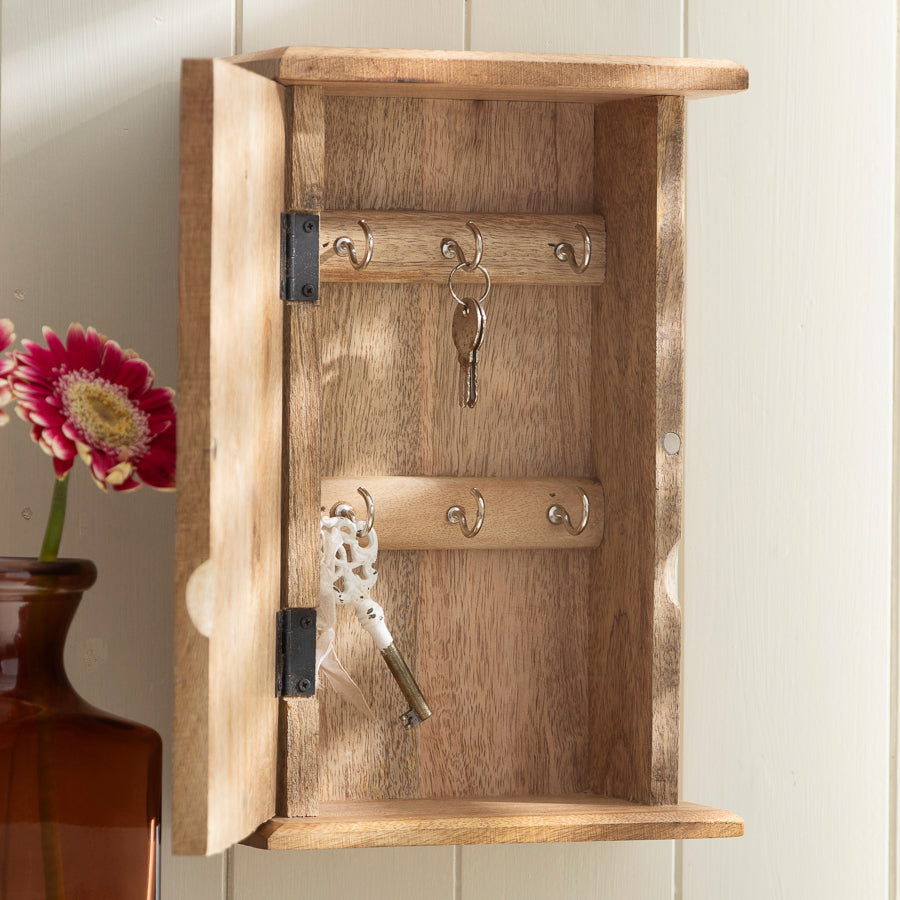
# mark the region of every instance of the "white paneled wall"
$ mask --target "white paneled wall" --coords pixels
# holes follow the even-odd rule
[[[616,0],[600,3],[589,0],[543,0],[517,4],[506,0],[471,0],[471,45],[465,49],[549,53],[611,54],[663,56],[683,56],[683,14],[681,0]]]
[[[95,327],[147,358],[162,384],[176,384],[178,143],[178,100],[181,57],[227,55],[232,48],[232,0],[204,0],[196,3],[105,0],[77,4],[64,0],[3,0],[0,45],[0,316],[13,319],[19,335],[39,339],[43,323],[63,331],[73,319]],[[67,646],[67,667],[77,688],[94,704],[152,725],[164,736],[167,785],[171,758],[174,496],[144,489],[128,496],[103,496],[92,484],[79,463],[72,478],[63,555],[93,558],[100,574],[77,614]],[[53,483],[50,461],[29,441],[24,424],[16,418],[0,434],[0,544],[5,554],[38,555]],[[220,900],[223,860],[177,861],[166,855],[164,866],[165,897],[189,900]],[[168,845],[169,792],[164,797],[164,842]]]
[[[176,381],[178,80],[180,59],[299,44],[727,57],[749,66],[752,86],[747,95],[695,102],[688,111],[688,381],[684,579],[685,635],[683,796],[744,813],[748,836],[733,841],[406,849],[268,854],[243,848],[213,860],[163,858],[166,900],[262,900],[266,898],[457,900],[677,900],[888,898],[891,858],[891,588],[895,5],[884,0],[784,3],[780,0],[606,0],[419,0],[204,0],[185,4],[172,0],[2,0],[0,33],[0,316],[12,317],[21,336],[80,319],[145,354],[164,384]],[[103,497],[82,476],[74,482],[64,553],[95,558],[101,573],[74,625],[67,661],[77,686],[92,702],[156,726],[171,749],[173,498],[146,490],[127,497]],[[17,420],[0,433],[0,545],[5,553],[35,554],[52,490],[49,466]]]
[[[691,899],[887,897],[889,871],[892,396],[896,3],[891,0],[819,4],[811,0],[768,5],[764,18],[749,4],[724,15],[718,2],[690,0],[688,54],[734,56],[751,69],[751,89],[746,95],[691,106],[688,160],[688,380],[685,537],[684,794],[739,809],[748,819],[745,839],[719,848],[684,843],[684,897]]]

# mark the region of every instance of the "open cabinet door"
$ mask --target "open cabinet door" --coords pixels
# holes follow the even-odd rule
[[[280,298],[280,219],[284,194],[284,92],[277,83],[223,61],[190,59],[183,66],[181,109],[179,405],[175,644],[176,678],[173,796],[173,848],[176,853],[212,854],[242,839],[275,813],[278,708],[275,693],[275,623],[280,594],[282,390],[282,304]]]

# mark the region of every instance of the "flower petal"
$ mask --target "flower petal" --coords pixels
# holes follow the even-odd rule
[[[25,348],[25,352],[17,352],[16,357],[26,364],[30,363],[39,370],[51,370],[54,362],[53,355],[45,348],[28,339],[22,339],[21,344]]]
[[[11,320],[3,317],[0,321],[0,351],[6,350],[14,341],[16,337],[14,330],[14,326]]]
[[[133,471],[133,466],[128,461],[123,461],[110,469],[107,473],[105,479],[106,483],[114,486],[123,484],[130,479]]]
[[[86,332],[85,351],[85,361],[84,368],[89,371],[96,371],[99,367],[103,357],[104,341],[94,328],[90,327]]]
[[[123,353],[120,346],[115,341],[109,340],[104,347],[103,357],[98,372],[101,377],[109,380],[118,382],[118,375],[124,361]]]
[[[78,323],[71,323],[67,334],[66,343],[69,365],[74,369],[79,369],[84,368],[88,365],[87,358],[86,338],[83,327]]]
[[[92,457],[91,448],[86,444],[76,439],[75,444],[79,458],[87,465],[91,467]]]
[[[127,387],[130,393],[144,393],[153,382],[153,374],[146,362],[138,358],[124,360],[118,374],[117,382]]]
[[[133,478],[130,478],[121,484],[112,486],[115,492],[131,492],[141,488],[141,483]]]
[[[63,342],[49,326],[44,326],[42,330],[49,351],[54,361],[58,366],[68,362],[68,354],[65,346]]]
[[[176,459],[174,452],[168,452],[154,448],[138,464],[137,471],[142,481],[152,487],[163,490],[170,490],[175,488]]]
[[[54,469],[57,479],[61,479],[63,477],[71,470],[74,460],[72,459],[65,460],[54,457],[53,464]]]

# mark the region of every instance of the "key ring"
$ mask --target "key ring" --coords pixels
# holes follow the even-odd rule
[[[491,279],[487,270],[480,264],[474,267],[468,265],[467,263],[463,262],[454,267],[450,273],[448,280],[448,285],[451,295],[459,305],[465,307],[465,302],[457,294],[454,290],[452,284],[453,275],[460,269],[464,269],[468,271],[480,270],[486,278],[486,286],[483,294],[480,299],[474,301],[480,305],[485,301],[490,291],[491,285]]]

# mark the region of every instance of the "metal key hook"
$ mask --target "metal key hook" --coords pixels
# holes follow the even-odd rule
[[[474,222],[470,220],[466,224],[472,232],[475,238],[476,246],[475,259],[469,264],[462,249],[456,241],[450,238],[444,238],[441,243],[441,253],[447,259],[458,259],[464,271],[471,273],[480,267],[483,253],[483,238],[479,229]]]
[[[448,509],[446,515],[448,522],[459,525],[463,534],[467,538],[472,538],[476,536],[481,529],[484,522],[485,512],[485,505],[483,497],[480,491],[476,488],[472,488],[471,492],[475,497],[477,501],[477,511],[475,523],[471,529],[469,528],[464,510],[459,506],[453,506]]]
[[[366,254],[362,262],[360,262],[353,242],[348,236],[342,236],[336,239],[334,243],[334,249],[336,254],[343,257],[349,256],[352,266],[357,269],[364,269],[370,262],[372,258],[374,246],[374,239],[371,231],[368,225],[364,219],[360,219],[358,223],[365,235],[367,244]]]
[[[582,496],[583,504],[583,514],[581,523],[577,526],[573,525],[569,514],[565,508],[559,504],[555,504],[550,507],[547,512],[547,516],[550,523],[554,525],[563,524],[569,532],[574,536],[581,534],[587,526],[590,516],[590,505],[588,497],[585,491],[579,487]]]
[[[587,229],[581,224],[576,225],[583,238],[584,254],[583,262],[579,265],[576,261],[574,248],[569,242],[562,242],[556,245],[554,252],[557,259],[563,262],[568,261],[571,265],[575,272],[581,274],[585,272],[589,265],[591,257],[591,240]]]
[[[364,523],[359,523],[356,517],[353,507],[349,504],[343,501],[338,502],[331,508],[331,516],[341,516],[350,519],[357,527],[357,533],[358,537],[363,538],[367,537],[374,525],[374,502],[370,493],[363,487],[359,487],[358,491],[362,496],[366,505],[366,519]]]

